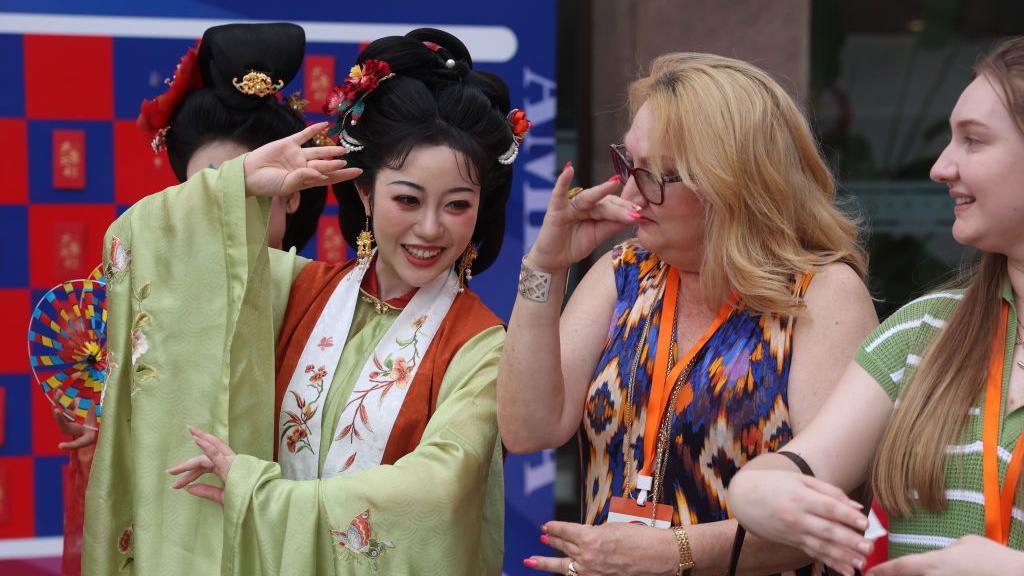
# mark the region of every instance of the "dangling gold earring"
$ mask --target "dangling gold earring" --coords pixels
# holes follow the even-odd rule
[[[369,216],[367,215],[364,229],[358,235],[356,240],[357,250],[358,265],[363,268],[368,266],[372,257],[374,237],[370,228]]]
[[[460,293],[464,292],[469,282],[472,278],[472,274],[471,267],[478,255],[478,251],[474,245],[470,244],[461,256],[458,273],[460,285],[459,290]]]

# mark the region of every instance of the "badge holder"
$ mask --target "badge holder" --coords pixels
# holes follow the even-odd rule
[[[666,504],[649,501],[648,496],[652,488],[653,481],[652,477],[640,474],[637,478],[638,497],[634,499],[617,496],[611,498],[607,523],[626,523],[650,526],[657,528],[670,528],[673,515],[673,508]]]

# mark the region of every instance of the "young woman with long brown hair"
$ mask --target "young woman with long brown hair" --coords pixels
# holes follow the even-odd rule
[[[1024,419],[1024,336],[1017,315],[1024,303],[1024,37],[1004,42],[975,67],[975,80],[965,89],[950,117],[951,140],[931,170],[931,179],[948,185],[956,216],[952,231],[956,240],[981,251],[979,263],[967,273],[959,289],[945,288],[908,303],[865,340],[834,394],[808,428],[784,448],[804,458],[818,478],[797,475],[791,461],[771,455],[757,458],[735,477],[730,489],[732,509],[745,528],[763,537],[798,547],[848,574],[861,565],[872,544],[862,536],[866,521],[844,494],[869,479],[876,498],[889,515],[889,561],[872,570],[870,574],[1003,574],[1024,572],[1024,517],[1017,505],[1024,443],[1019,440]]]

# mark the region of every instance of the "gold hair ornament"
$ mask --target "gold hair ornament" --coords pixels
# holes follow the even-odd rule
[[[285,100],[287,105],[296,115],[303,116],[305,107],[311,102],[302,98],[301,91],[296,91]]]
[[[239,81],[237,77],[233,77],[232,82],[233,86],[240,92],[247,95],[262,97],[269,95],[274,94],[284,87],[284,80],[279,80],[275,84],[270,76],[262,72],[251,70]]]

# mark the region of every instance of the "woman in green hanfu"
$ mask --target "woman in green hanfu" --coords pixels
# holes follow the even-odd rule
[[[265,71],[286,86],[300,70],[305,50],[305,33],[301,27],[291,23],[221,24],[207,29],[198,45],[186,51],[162,94],[142,103],[136,125],[149,136],[154,155],[165,150],[168,163],[178,181],[183,182],[203,168],[214,167],[243,153],[292,134],[305,127],[302,96],[297,92],[280,101],[275,94],[245,93],[235,88],[230,81],[233,76],[243,76],[252,67]],[[61,431],[73,438],[57,446],[70,452],[70,462],[65,477],[62,576],[78,576],[82,565],[82,544],[85,495],[99,427],[94,414],[87,415],[87,427],[68,420],[62,410],[55,410],[54,416]],[[287,197],[277,197],[271,202],[267,246],[301,251],[315,234],[327,194],[326,186],[318,186]]]
[[[495,382],[505,334],[502,324],[466,286],[471,276],[493,263],[500,250],[513,161],[529,123],[520,111],[509,110],[507,86],[495,76],[474,70],[464,44],[442,31],[423,29],[370,43],[324,109],[337,118],[329,132],[342,146],[300,147],[326,127],[321,124],[200,173],[182,185],[148,197],[125,213],[107,232],[105,258],[110,284],[110,347],[119,363],[108,381],[105,430],[99,444],[87,503],[85,572],[110,573],[122,565],[139,574],[221,574],[498,573],[501,567],[503,514],[501,452],[496,423]],[[265,247],[269,200],[317,184],[335,184],[343,233],[357,245],[358,259],[340,266],[317,262]]]

